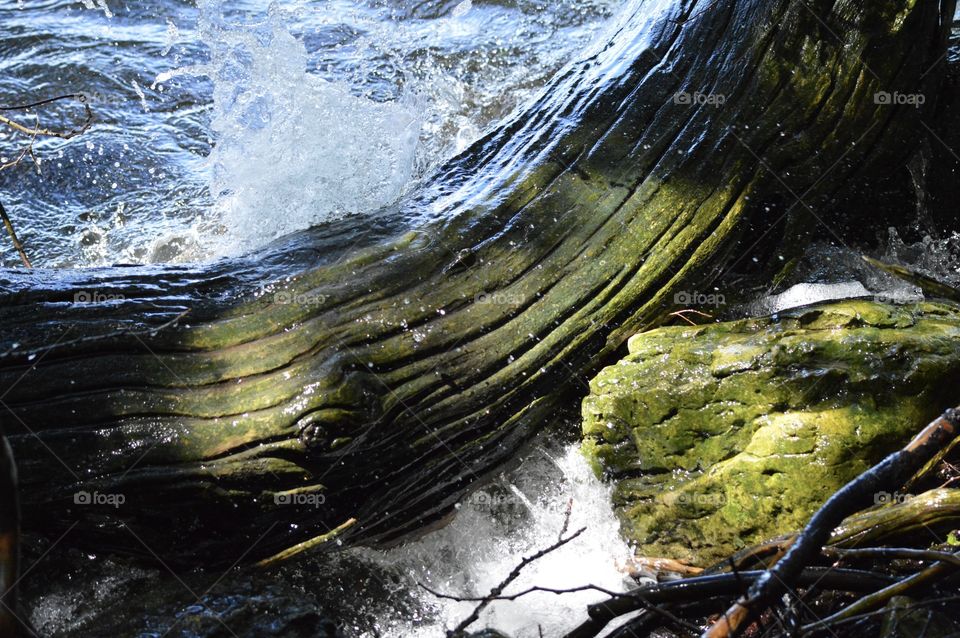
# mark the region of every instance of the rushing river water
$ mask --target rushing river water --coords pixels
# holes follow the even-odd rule
[[[38,142],[39,176],[29,162],[0,173],[3,201],[35,265],[56,267],[203,260],[248,249],[331,216],[368,210],[392,201],[443,160],[475,140],[486,128],[525,101],[558,69],[598,35],[616,2],[609,0],[458,2],[447,0],[373,0],[257,1],[107,0],[9,2],[0,7],[2,62],[0,89],[3,104],[20,104],[67,93],[85,93],[97,120],[88,132],[70,141]],[[83,119],[80,104],[65,102],[34,111],[43,126],[66,130]],[[11,159],[26,140],[6,134],[0,141],[0,154]],[[20,263],[8,241],[0,242],[2,265]]]

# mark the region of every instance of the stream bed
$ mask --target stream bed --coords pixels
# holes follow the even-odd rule
[[[0,173],[0,195],[35,266],[54,268],[206,261],[255,249],[285,234],[328,219],[388,205],[530,98],[555,72],[601,35],[618,6],[616,0],[329,0],[280,2],[184,0],[11,0],[0,7],[0,97],[6,106],[62,94],[83,93],[96,118],[90,130],[73,140],[37,142],[40,171],[28,162]],[[321,636],[337,624],[347,636],[439,638],[470,614],[475,604],[439,598],[427,589],[469,598],[486,594],[524,558],[554,543],[565,525],[584,534],[526,569],[511,591],[537,585],[623,590],[632,583],[623,570],[633,551],[620,537],[607,486],[596,478],[577,448],[577,422],[551,423],[545,443],[523,450],[516,464],[463,500],[445,526],[390,549],[352,548],[341,552],[303,556],[274,570],[179,571],[80,552],[66,535],[53,545],[27,544],[23,588],[30,619],[44,636]],[[919,290],[869,270],[854,253],[824,245],[813,252],[788,289],[761,296],[744,312],[774,312],[823,299],[871,295],[900,300],[918,298]],[[489,605],[473,628],[493,627],[517,638],[560,635],[586,618],[586,605],[604,596],[596,590],[562,595],[539,593]],[[892,230],[886,242],[886,257],[918,268],[958,284],[957,236],[908,243]],[[79,105],[66,100],[38,113],[43,126],[67,130],[84,115]],[[5,162],[17,154],[23,139],[2,133],[0,147]],[[0,265],[15,268],[21,261],[8,240],[0,243]]]

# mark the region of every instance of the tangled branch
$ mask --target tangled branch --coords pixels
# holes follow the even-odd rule
[[[791,545],[782,559],[753,584],[747,594],[735,603],[722,617],[703,634],[703,638],[730,638],[737,635],[743,626],[755,618],[781,595],[792,588],[803,569],[819,555],[834,529],[848,516],[864,508],[876,493],[889,489],[896,490],[925,465],[960,433],[960,410],[949,409],[917,435],[907,446],[890,455],[839,490],[813,516],[804,530]]]

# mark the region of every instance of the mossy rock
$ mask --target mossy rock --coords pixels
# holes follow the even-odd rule
[[[756,541],[799,528],[833,492],[902,444],[944,408],[956,402],[955,389],[960,376],[960,307],[929,302],[899,307],[861,299],[802,307],[770,317],[693,327],[669,327],[635,335],[629,342],[629,356],[600,372],[591,383],[591,394],[583,402],[584,451],[597,470],[615,481],[614,499],[624,532],[644,555],[670,556],[706,565]]]

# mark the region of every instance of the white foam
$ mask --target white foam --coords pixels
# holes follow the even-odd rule
[[[273,7],[265,23],[232,25],[221,17],[221,0],[200,1],[199,37],[210,47],[211,63],[182,69],[178,73],[204,73],[214,81],[212,127],[216,141],[209,159],[216,216],[225,232],[215,239],[214,254],[236,254],[283,235],[345,214],[373,210],[396,200],[412,177],[421,123],[414,101],[380,103],[353,95],[345,88],[307,73],[307,53],[303,43],[286,31],[284,13]],[[176,74],[167,73],[156,80],[160,84]]]
[[[563,589],[592,584],[612,591],[624,591],[624,575],[618,568],[633,554],[619,534],[619,524],[612,510],[610,489],[596,478],[575,444],[556,455],[542,451],[529,458],[515,475],[507,479],[499,491],[480,491],[462,501],[453,522],[415,542],[390,551],[357,550],[365,559],[406,574],[410,587],[419,582],[437,591],[460,596],[485,596],[525,557],[556,543],[571,499],[569,532],[585,527],[586,531],[568,544],[529,565],[505,593],[510,594],[535,585]],[[470,629],[495,628],[515,638],[562,635],[587,619],[586,606],[605,597],[598,591],[567,594],[534,593],[513,601],[494,601]],[[409,638],[441,638],[472,612],[477,603],[439,600],[424,590],[418,590],[425,616],[415,620],[394,619],[381,627],[382,635]]]
[[[794,285],[782,293],[765,297],[757,301],[750,309],[749,313],[758,315],[774,313],[789,309],[824,301],[869,296],[873,294],[858,281],[847,281],[838,283],[802,283]]]
[[[112,18],[113,14],[104,0],[81,0],[84,8],[94,10],[99,9],[103,11],[105,17]]]

